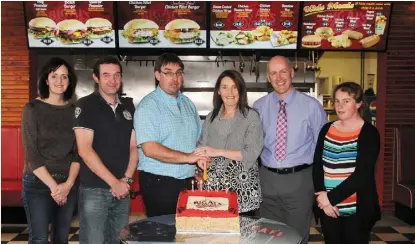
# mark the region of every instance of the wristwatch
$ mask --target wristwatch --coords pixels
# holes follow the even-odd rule
[[[133,179],[124,175],[125,182],[130,185],[133,183]]]

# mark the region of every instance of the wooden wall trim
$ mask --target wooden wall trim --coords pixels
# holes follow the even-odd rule
[[[401,127],[415,127],[415,108],[413,104],[415,103],[415,41],[415,6],[415,2],[406,2],[396,1],[393,4],[388,41],[386,56],[377,61],[379,62],[378,72],[386,73],[386,77],[377,81],[382,84],[378,96],[378,106],[385,106],[378,109],[379,113],[378,116],[384,118],[379,120],[380,126],[384,134],[383,139],[382,153],[383,163],[383,179],[382,206],[383,212],[393,212],[395,205],[393,199],[394,169],[397,153],[394,144],[394,128]],[[381,178],[381,173],[378,173],[377,177]]]
[[[29,99],[31,100],[35,99],[38,95],[37,82],[37,77],[38,69],[37,60],[37,56],[35,51],[31,50],[29,53],[30,66],[29,73]]]
[[[387,53],[378,53],[377,67],[377,75],[378,73],[377,82],[377,87],[376,110],[376,126],[379,132],[381,144],[380,145],[380,150],[376,168],[376,176],[377,190],[381,207],[383,210],[384,194],[383,196],[384,188],[384,156],[385,134],[385,123],[386,93],[386,80],[387,74],[386,70],[387,58]]]
[[[1,35],[2,37],[1,44],[1,121],[2,125],[20,125],[21,115],[23,106],[29,101],[29,68],[31,64],[29,61],[29,52],[27,47],[23,8],[23,2],[2,1],[1,4]]]

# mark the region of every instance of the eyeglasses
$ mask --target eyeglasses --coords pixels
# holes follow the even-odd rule
[[[164,74],[170,78],[173,78],[175,76],[180,77],[184,75],[185,73],[182,71],[180,70],[174,73],[169,71],[167,72],[159,71]]]

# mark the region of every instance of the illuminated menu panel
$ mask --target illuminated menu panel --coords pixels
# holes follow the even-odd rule
[[[382,51],[386,49],[388,27],[390,20],[391,2],[304,2],[304,7],[302,13],[303,16],[301,25],[302,33],[300,46],[304,49],[344,50],[373,50]]]
[[[218,1],[213,1],[211,4],[211,42],[210,48],[235,49],[296,49],[297,45],[299,6],[299,2],[253,1],[238,1],[234,2]]]
[[[115,39],[113,27],[114,19],[113,6],[113,2],[97,1],[32,1],[25,3],[26,26],[28,35],[28,43],[29,47],[42,48],[115,48]]]
[[[118,14],[119,46],[122,48],[206,48],[206,2],[190,1],[131,1],[127,2],[118,2]]]

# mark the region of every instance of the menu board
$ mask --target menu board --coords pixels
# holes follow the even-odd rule
[[[211,37],[210,48],[235,49],[296,49],[297,45],[298,22],[299,10],[299,2],[257,1],[259,2],[249,1],[238,1],[234,2],[220,1],[213,1],[211,4],[211,29],[210,33]]]
[[[122,48],[206,48],[206,2],[202,1],[131,1],[127,2],[118,2],[118,24],[119,46]]]
[[[373,50],[382,51],[386,49],[386,44],[388,29],[388,23],[390,20],[391,2],[304,2],[302,25],[301,49],[347,50],[360,50],[358,51]]]
[[[25,2],[26,25],[28,37],[28,43],[29,47],[44,48],[115,48],[115,39],[113,27],[114,19],[113,6],[113,2],[95,1],[33,1],[29,2]]]

